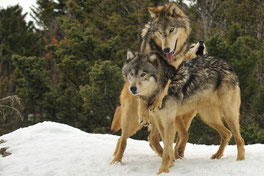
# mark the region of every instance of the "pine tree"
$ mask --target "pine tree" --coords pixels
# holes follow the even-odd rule
[[[43,43],[41,40],[41,36],[38,30],[35,29],[32,22],[26,23],[25,18],[26,14],[22,14],[22,8],[17,5],[16,6],[12,6],[5,9],[0,9],[0,70],[0,97],[14,94],[16,89],[15,82],[17,75],[15,68],[12,63],[12,58],[11,60],[13,54],[19,54],[25,56],[39,56],[43,54]]]
[[[92,68],[89,74],[90,78],[90,84],[86,84],[85,86],[81,86],[80,92],[82,97],[84,101],[83,107],[86,112],[90,115],[89,125],[91,130],[93,128],[95,132],[99,132],[96,130],[100,129],[100,132],[104,132],[104,133],[108,132],[111,124],[111,118],[115,109],[115,108],[119,101],[119,94],[121,90],[123,83],[123,79],[121,75],[121,69],[112,63],[111,61],[107,60],[108,61],[96,62]]]

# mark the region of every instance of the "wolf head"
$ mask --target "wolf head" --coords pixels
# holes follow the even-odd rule
[[[129,82],[129,90],[133,96],[139,96],[148,98],[152,96],[162,87],[164,87],[168,80],[175,71],[175,68],[167,63],[162,57],[156,53],[152,52],[148,53],[134,53],[128,50],[127,55],[127,60],[123,67],[122,72],[124,79]]]
[[[204,43],[204,41],[199,41],[199,42],[191,44],[187,53],[186,54],[190,59],[193,58],[197,58],[195,57],[202,56],[208,54],[207,51],[206,47]]]
[[[158,73],[157,68],[156,55],[142,53],[140,54],[129,51],[127,53],[127,60],[124,66],[123,67],[122,72],[125,80],[129,82],[129,91],[130,91],[132,95],[138,96],[147,95],[148,91],[152,91],[157,88],[157,75]]]
[[[186,42],[191,30],[190,31],[189,21],[188,19],[182,11],[176,4],[172,3],[167,5],[156,7],[154,7],[148,8],[150,14],[152,19],[152,31],[157,39],[160,41],[161,47],[163,51],[166,55],[168,62],[172,62],[174,58],[173,56],[178,54],[182,52],[184,49]]]

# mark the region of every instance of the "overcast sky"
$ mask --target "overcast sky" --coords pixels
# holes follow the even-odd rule
[[[28,16],[27,14],[26,19],[27,21],[32,20],[34,20],[30,17],[29,13],[32,11],[30,11],[30,7],[33,5],[35,5],[36,1],[37,0],[0,0],[0,6],[3,8],[7,8],[5,7],[10,6],[18,4],[21,6],[22,6],[23,10],[23,14],[24,13],[28,12]]]

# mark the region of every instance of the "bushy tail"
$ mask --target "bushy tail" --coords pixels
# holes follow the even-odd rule
[[[121,113],[122,115],[121,110],[121,106],[117,106],[116,110],[115,111],[115,112],[111,126],[111,127],[110,131],[112,132],[116,132],[120,130],[121,128]]]

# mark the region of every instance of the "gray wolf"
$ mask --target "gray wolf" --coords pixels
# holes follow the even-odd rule
[[[110,130],[113,132],[117,132],[118,130],[122,129],[122,137],[118,140],[114,154],[115,157],[112,162],[113,163],[121,160],[125,149],[125,145],[120,145],[126,143],[126,139],[134,134],[144,126],[143,122],[139,123],[138,118],[139,120],[138,113],[138,100],[133,96],[129,92],[128,82],[124,87],[120,97],[120,101],[123,106],[118,106],[117,107],[113,119]],[[148,128],[150,132],[148,139],[150,143],[150,147],[160,156],[162,156],[163,149],[160,145],[159,140],[160,142],[160,136],[158,131],[154,124],[149,124]],[[205,45],[201,40],[199,42],[191,44],[189,50],[186,54],[184,60],[189,60],[197,57],[203,55],[207,54],[207,51]],[[186,127],[188,131],[188,129],[192,120],[196,114],[196,112],[191,112],[182,116]],[[180,158],[184,156],[184,149],[179,153],[175,152],[175,158]],[[176,142],[175,151],[178,151],[177,149],[178,147],[180,138],[178,137]],[[123,107],[123,116],[122,113],[122,107]],[[126,107],[126,103],[130,103],[127,105]],[[119,154],[122,152],[122,155]]]
[[[191,31],[189,21],[180,8],[178,8],[176,4],[172,3],[173,4],[167,4],[163,6],[155,7],[148,8],[151,18],[150,22],[146,24],[141,34],[142,40],[140,48],[140,52],[153,51],[159,51],[170,59],[173,58],[170,64],[176,67],[182,60],[187,59],[187,60],[196,57],[196,53],[194,53],[194,49],[189,52],[186,51],[188,47],[188,38]],[[122,105],[117,107],[115,113],[111,127],[111,131],[118,131],[121,127],[122,131],[121,137],[118,140],[114,154],[113,153],[114,157],[111,163],[117,162],[121,162],[122,157],[126,147],[127,142],[127,138],[133,135],[145,124],[149,121],[149,119],[145,120],[140,124],[138,120],[140,116],[139,115],[148,117],[148,112],[147,108],[142,112],[147,113],[142,115],[139,111],[140,104],[137,98],[131,95],[128,88],[129,84],[126,82],[121,92],[120,99],[120,104]],[[174,53],[169,54],[164,51],[164,45],[162,49],[162,41],[159,37],[157,33],[154,29],[152,24],[156,21],[157,23],[157,18],[160,14],[164,15],[165,14],[171,16],[170,20],[182,25],[174,26],[175,32],[177,31],[177,44],[174,49]],[[163,149],[160,145],[160,136],[153,122],[152,124],[148,126],[150,133],[148,139],[150,143],[151,148],[160,156],[162,156]],[[185,126],[189,128],[191,121],[196,114],[195,112],[191,112],[184,115],[183,114]],[[175,39],[175,36],[165,40],[168,42]],[[178,145],[179,137],[177,139],[175,151]],[[174,157],[183,157],[183,150],[179,156]],[[159,101],[163,99],[164,95],[159,99]],[[174,155],[179,155],[176,151]]]
[[[233,133],[237,146],[237,160],[244,160],[245,156],[244,141],[240,134],[239,115],[240,104],[241,104],[239,83],[236,75],[229,66],[229,65],[222,60],[207,56],[203,56],[187,61],[181,63],[177,69],[169,64],[160,54],[152,53],[141,53],[137,54],[133,53],[128,54],[130,57],[125,64],[122,71],[124,77],[129,83],[129,88],[132,95],[139,97],[149,104],[159,91],[166,87],[168,80],[171,80],[167,94],[163,101],[162,108],[156,111],[150,111],[150,115],[164,143],[164,148],[162,156],[162,163],[160,168],[158,174],[169,171],[169,167],[173,166],[173,159],[174,159],[172,146],[175,137],[176,131],[179,133],[180,143],[178,150],[184,149],[188,136],[187,130],[183,128],[184,124],[177,122],[177,118],[192,111],[197,111],[203,121],[216,130],[217,130],[221,137],[221,143],[219,149],[212,157],[215,158],[220,158]],[[225,121],[230,129],[229,131],[222,122]]]

